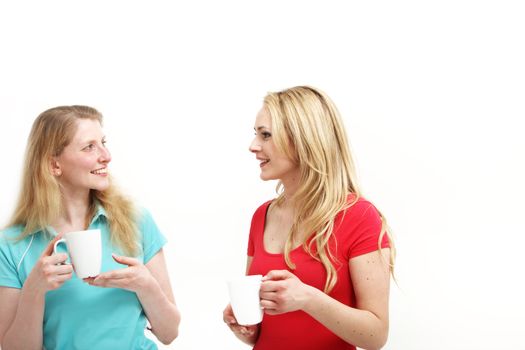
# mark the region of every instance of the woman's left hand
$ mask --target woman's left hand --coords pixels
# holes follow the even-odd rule
[[[303,309],[312,294],[312,287],[300,281],[298,277],[286,270],[271,270],[263,279],[260,291],[261,305],[266,313],[270,315],[275,315]]]
[[[94,278],[87,278],[83,280],[93,286],[112,288],[121,288],[138,293],[148,288],[151,284],[153,277],[146,266],[136,259],[131,257],[119,256],[112,254],[113,259],[120,264],[127,265],[126,268],[105,272]]]

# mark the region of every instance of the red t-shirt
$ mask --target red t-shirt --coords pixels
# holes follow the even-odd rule
[[[378,249],[378,241],[382,223],[379,214],[373,205],[365,199],[360,198],[353,206],[336,216],[334,224],[334,237],[338,245],[332,240],[331,250],[338,261],[335,265],[338,278],[337,283],[328,295],[333,298],[348,306],[355,307],[356,302],[348,264],[349,259]],[[260,329],[260,334],[254,349],[259,350],[329,350],[357,349],[352,345],[347,343],[306,313],[302,311],[295,311],[279,315],[272,315],[264,314]],[[319,289],[323,291],[326,278],[326,273],[322,263],[314,259],[300,246],[290,252],[291,259],[296,266],[296,270],[290,270],[285,263],[284,254],[277,254],[269,253],[264,249],[263,236],[267,210],[271,201],[260,206],[253,215],[250,232],[248,247],[248,256],[253,257],[249,271],[249,275],[258,274],[265,275],[272,270],[288,270],[295,274],[302,282]],[[382,239],[382,248],[389,247],[387,235]]]

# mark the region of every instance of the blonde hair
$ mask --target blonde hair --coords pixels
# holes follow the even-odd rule
[[[51,174],[51,159],[59,155],[70,142],[76,131],[78,119],[98,120],[102,126],[103,116],[96,109],[86,106],[73,105],[75,106],[62,106],[49,109],[40,114],[34,122],[28,140],[23,168],[21,189],[15,210],[8,225],[23,225],[24,229],[19,238],[22,239],[35,232],[41,230],[47,233],[47,226],[59,216],[63,209],[62,197],[58,180]],[[131,201],[122,195],[110,178],[110,185],[105,191],[98,191],[92,190],[90,194],[90,219],[95,213],[97,201],[106,210],[112,242],[121,248],[125,254],[136,255],[139,251],[136,218],[136,211]]]
[[[302,232],[313,233],[303,241],[303,248],[313,257],[322,263],[327,273],[324,289],[326,293],[330,292],[337,282],[337,272],[333,263],[337,261],[330,250],[329,243],[332,238],[334,229],[334,220],[337,214],[355,204],[361,195],[356,176],[354,166],[342,120],[337,109],[329,97],[317,89],[307,86],[298,86],[278,92],[270,92],[264,99],[264,105],[271,116],[272,130],[272,137],[278,150],[300,166],[300,185],[293,198],[296,205],[294,219],[284,248],[286,265],[293,270],[295,266],[290,257],[290,252],[299,233],[299,225]],[[382,224],[377,248],[381,251],[381,243],[385,233],[389,239],[391,251],[389,265],[393,276],[395,249],[385,217],[380,213]],[[283,183],[279,182],[277,186],[278,197],[274,203],[279,207],[284,201]],[[347,202],[349,194],[354,194],[351,203]],[[311,249],[315,244],[316,252]]]

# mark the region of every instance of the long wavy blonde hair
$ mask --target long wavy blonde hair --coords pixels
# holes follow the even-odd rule
[[[35,232],[41,230],[47,233],[47,226],[59,217],[63,209],[63,201],[60,189],[59,183],[51,171],[51,159],[59,155],[71,141],[77,129],[77,120],[82,119],[98,120],[102,126],[103,116],[96,109],[86,106],[73,105],[75,106],[62,106],[49,109],[40,114],[34,122],[28,140],[23,168],[21,189],[15,210],[8,225],[23,225],[24,229],[19,238],[22,239]],[[86,228],[89,223],[89,219],[95,214],[97,201],[106,210],[112,241],[116,246],[120,247],[125,254],[136,255],[139,251],[137,235],[138,231],[136,222],[137,213],[131,201],[121,194],[110,178],[110,186],[104,191],[91,190],[89,216],[86,220]]]
[[[268,93],[263,102],[271,117],[272,127],[272,137],[278,150],[298,164],[300,171],[300,185],[294,196],[294,203],[301,203],[296,205],[293,222],[284,248],[286,265],[293,270],[295,266],[290,257],[290,252],[299,233],[299,225],[302,232],[313,232],[303,243],[303,248],[313,257],[322,263],[327,273],[324,290],[327,293],[331,291],[337,282],[337,272],[333,263],[337,261],[330,250],[329,244],[334,230],[334,220],[337,214],[355,204],[361,194],[356,178],[355,169],[342,120],[336,107],[329,97],[319,90],[308,86],[298,86],[281,91]],[[389,237],[391,253],[388,263],[393,276],[395,249],[385,217],[380,213],[382,226],[377,246],[381,252],[381,243],[385,234]],[[279,182],[277,186],[278,197],[274,202],[278,207],[284,203],[283,183]],[[353,194],[352,203],[348,202],[348,194]],[[316,249],[312,250],[314,244]]]

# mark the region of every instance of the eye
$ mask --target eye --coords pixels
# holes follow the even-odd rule
[[[95,149],[95,145],[91,143],[92,144],[90,144],[83,148],[83,150],[88,151],[93,151],[91,150]]]
[[[101,142],[104,147],[106,147],[107,142],[104,138],[104,140],[101,141],[103,142]]]
[[[263,139],[267,139],[271,137],[273,135],[269,132],[266,131],[262,132],[261,133]]]

